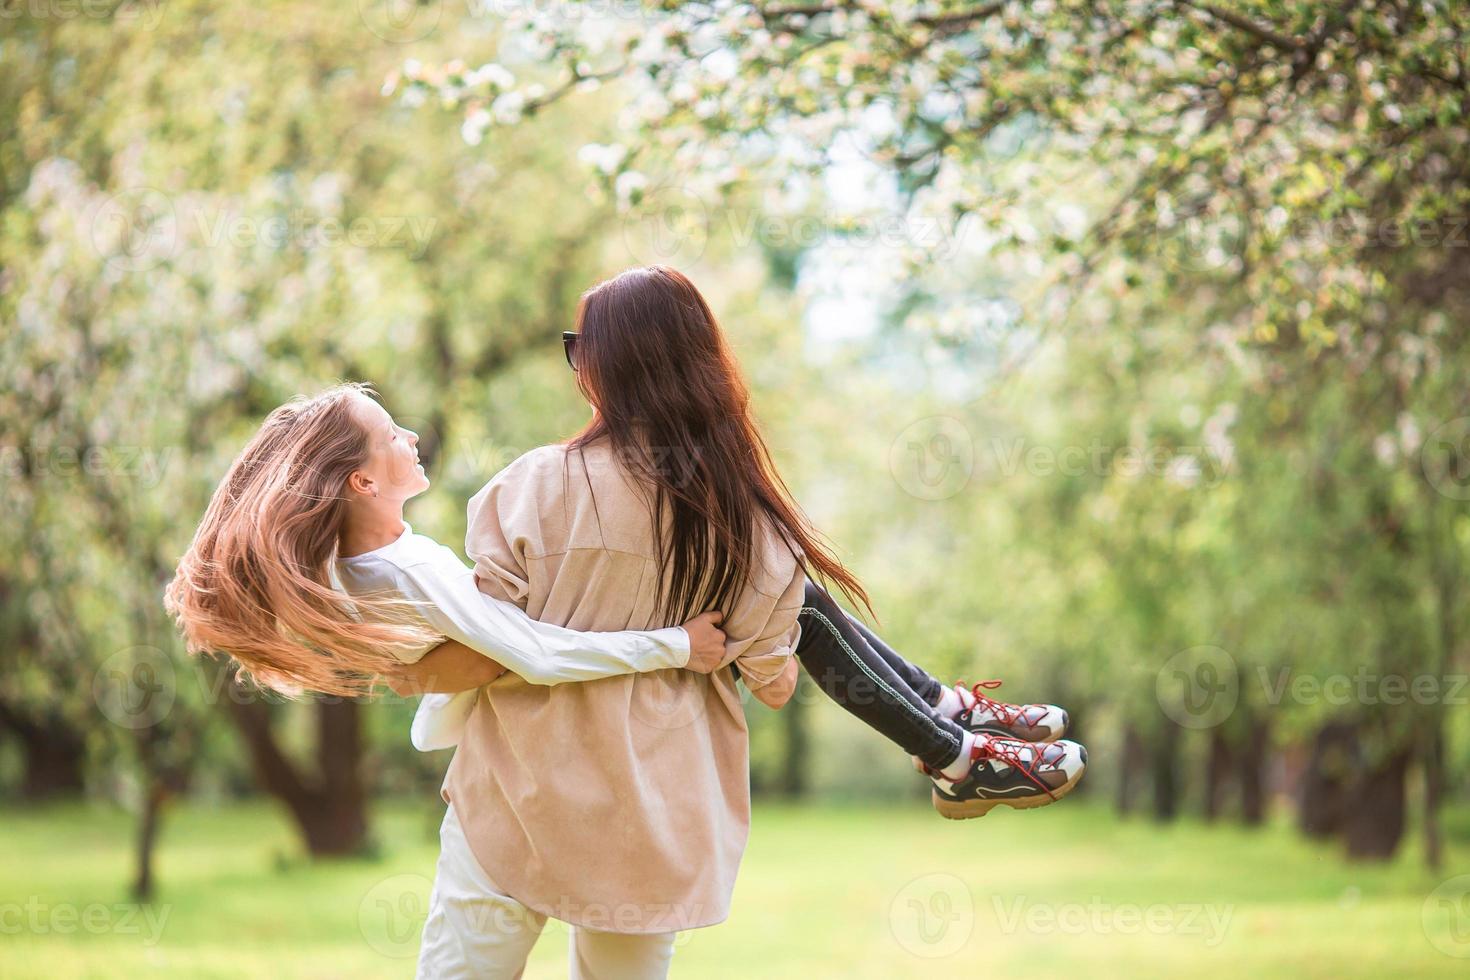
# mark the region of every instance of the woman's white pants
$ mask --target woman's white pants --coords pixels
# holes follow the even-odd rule
[[[521,978],[528,957],[547,919],[503,893],[482,869],[471,850],[451,804],[441,827],[441,848],[416,972],[419,980]],[[601,932],[572,925],[570,947],[570,977],[574,980],[656,980],[667,976],[677,933],[641,934]]]

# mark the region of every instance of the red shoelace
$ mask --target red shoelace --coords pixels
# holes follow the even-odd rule
[[[1036,769],[1045,763],[1044,753],[1050,746],[1039,743],[1031,743],[988,734],[983,744],[980,740],[982,736],[978,735],[972,748],[970,762],[972,769],[975,761],[980,758],[999,760],[1015,768],[1051,798],[1056,799],[1052,790],[1034,774]],[[941,771],[924,764],[923,771],[931,777],[949,780]],[[1033,759],[1028,764],[1020,754],[1026,747],[1032,750]]]
[[[1035,769],[1043,764],[1046,745],[993,736],[989,736],[985,744],[981,745],[977,737],[976,745],[972,752],[972,763],[977,757],[1000,760],[1014,767],[1052,799],[1056,799],[1051,789],[1035,775]],[[1022,758],[1021,751],[1026,748],[1031,749],[1033,758],[1029,763]]]
[[[997,689],[1003,684],[999,678],[976,683],[970,689],[970,693],[976,700],[976,707],[986,706],[1004,725],[1015,725],[1018,720],[1029,726],[1033,723],[1025,717],[1025,706],[1011,704],[995,700],[982,693],[982,689]],[[963,680],[959,683],[963,686]]]

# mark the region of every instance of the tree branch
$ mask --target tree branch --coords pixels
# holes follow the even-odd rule
[[[915,16],[904,23],[911,26],[922,26],[941,29],[963,27],[975,21],[989,17],[1000,11],[1004,2],[993,2],[978,7],[958,10],[938,14]],[[851,8],[840,0],[830,2],[798,5],[789,5],[760,8],[759,12],[762,18],[767,21],[799,16],[812,17],[827,13],[832,13]]]
[[[975,21],[988,18],[999,12],[1005,4],[1001,2],[994,2],[975,8],[955,11],[939,14],[915,17],[910,23],[935,28],[951,28],[967,26]]]
[[[1195,0],[1177,0],[1181,5],[1195,9],[1215,19],[1245,32],[1266,43],[1287,51],[1304,51],[1308,46],[1308,42],[1304,39],[1284,34],[1268,26],[1260,24],[1242,14],[1221,8],[1212,3]]]

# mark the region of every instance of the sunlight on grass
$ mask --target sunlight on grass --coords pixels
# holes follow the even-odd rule
[[[1072,802],[1055,810],[950,824],[919,808],[759,807],[729,922],[681,936],[674,967],[675,977],[916,977],[983,964],[985,973],[1109,976],[1465,976],[1470,948],[1451,929],[1451,905],[1426,901],[1439,882],[1470,869],[1466,847],[1453,848],[1444,876],[1430,875],[1411,853],[1386,866],[1357,866],[1277,825],[1255,833],[1238,827],[1120,821],[1099,806]],[[315,864],[302,860],[290,828],[273,808],[251,805],[217,809],[191,805],[169,815],[159,862],[160,901],[147,911],[127,905],[131,823],[117,811],[77,807],[5,811],[0,836],[7,858],[0,872],[4,976],[66,978],[157,975],[187,977],[410,977],[435,857],[432,810],[385,807],[377,816],[380,858]],[[565,976],[565,930],[553,923],[534,952],[529,978]]]

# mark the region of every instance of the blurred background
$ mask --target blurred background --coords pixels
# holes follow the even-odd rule
[[[1091,755],[1088,779],[1061,806],[952,824],[935,816],[909,760],[805,684],[782,712],[749,704],[756,814],[730,921],[680,938],[674,976],[927,976],[966,970],[1064,975],[1463,976],[1470,965],[1470,605],[1464,585],[1470,549],[1470,185],[1466,8],[1456,0],[1318,4],[1306,0],[716,3],[92,0],[0,0],[0,844],[0,973],[7,977],[410,976],[433,867],[445,754],[415,754],[407,739],[412,702],[283,702],[234,686],[225,663],[184,657],[160,593],[226,465],[272,406],[340,379],[372,380],[419,445],[435,487],[410,510],[416,528],[457,546],[467,497],[520,452],[571,434],[587,417],[558,344],[584,288],[629,266],[666,262],[692,275],[721,317],[753,386],[756,409],[791,490],[873,593],[880,635],[945,681],[1004,678],[1000,698],[1064,703]],[[549,929],[530,975],[564,976],[565,938]]]

